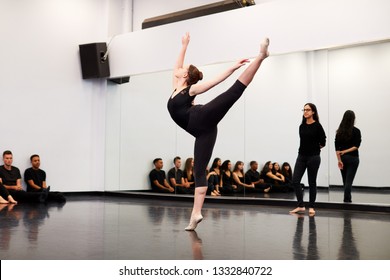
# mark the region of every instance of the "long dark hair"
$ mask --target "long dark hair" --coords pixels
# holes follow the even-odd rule
[[[339,141],[346,141],[350,140],[352,136],[352,132],[355,122],[355,114],[352,110],[347,110],[344,114],[341,122],[336,132],[336,140]]]
[[[212,165],[210,169],[211,170],[212,170],[218,167],[218,161],[222,160],[221,159],[217,157],[213,160],[213,161]]]
[[[313,113],[313,119],[318,122],[320,122],[319,119],[317,108],[315,104],[311,103],[307,103],[303,106],[309,106],[311,109]],[[302,124],[306,123],[306,120],[304,116],[302,118]]]
[[[237,161],[235,164],[234,169],[233,167],[233,172],[235,172],[239,170],[238,167],[241,163],[242,164],[244,163],[241,161]],[[244,173],[244,170],[241,170],[242,173]]]
[[[269,166],[271,163],[271,161],[267,161],[264,165],[262,170],[262,174],[264,175],[268,173],[270,170]]]
[[[284,162],[282,165],[281,170],[282,175],[286,177],[291,179],[292,177],[292,169],[289,163],[288,162]],[[289,171],[288,171],[284,168],[287,166],[289,167]]]
[[[191,64],[189,67],[188,72],[188,77],[186,81],[189,87],[190,84],[191,85],[196,84],[198,81],[203,79],[203,74],[198,68]]]
[[[222,172],[230,171],[232,171],[228,169],[228,165],[230,162],[230,160],[225,160],[222,164],[220,169],[221,169]]]

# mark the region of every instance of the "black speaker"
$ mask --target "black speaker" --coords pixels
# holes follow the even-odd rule
[[[83,79],[109,77],[110,75],[108,56],[104,57],[107,51],[107,46],[105,42],[101,43],[94,43],[79,45],[80,58],[82,71],[82,75]]]

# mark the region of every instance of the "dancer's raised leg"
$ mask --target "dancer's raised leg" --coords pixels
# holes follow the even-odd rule
[[[248,86],[253,79],[256,73],[264,59],[266,59],[269,55],[268,49],[269,43],[269,39],[265,38],[261,44],[260,47],[260,52],[259,54],[244,71],[239,77],[238,80],[246,86]]]

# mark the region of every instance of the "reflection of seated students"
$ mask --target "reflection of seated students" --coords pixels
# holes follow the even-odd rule
[[[162,170],[163,166],[163,162],[161,158],[157,158],[153,160],[153,164],[156,165],[154,169],[150,171],[149,176],[150,181],[152,190],[156,192],[164,192],[171,193],[175,190],[171,187],[166,179],[166,175],[164,170]]]
[[[217,187],[219,190],[220,182],[220,178],[215,171],[209,171],[211,172],[207,172],[207,176],[208,186],[207,194],[214,196],[218,196],[222,195],[217,191]]]
[[[281,170],[282,171],[280,171],[285,178],[285,182],[290,184],[292,181],[292,170],[290,164],[288,162],[284,162],[282,165]]]
[[[265,183],[264,179],[262,177],[261,179],[261,174],[257,171],[258,167],[258,163],[255,161],[251,161],[250,164],[250,168],[245,174],[245,182],[249,184],[254,184],[256,190],[259,190],[265,192],[269,192],[270,188],[270,185]]]
[[[230,160],[227,160],[222,163],[221,169],[222,187],[223,188],[220,188],[222,192],[222,194],[226,195],[241,192],[243,191],[243,187],[239,186],[238,186],[234,183],[233,176],[231,170],[231,164]]]
[[[273,165],[271,161],[267,161],[269,162],[266,162],[263,168],[262,173],[264,179],[266,183],[271,184],[271,191],[274,192],[286,192],[288,191],[288,187],[286,186],[284,181],[284,177],[281,173],[277,172],[273,172]]]
[[[251,191],[255,190],[255,188],[254,183],[251,182],[247,183],[245,182],[244,171],[243,172],[244,163],[241,161],[237,161],[233,169],[233,174],[232,172],[234,183],[236,185],[246,189],[247,190]]]
[[[3,159],[4,165],[0,166],[0,177],[3,184],[13,198],[19,202],[45,202],[48,196],[48,192],[37,193],[33,193],[24,191],[21,182],[21,175],[19,169],[16,167],[12,166],[13,156],[11,151],[4,151],[3,155]]]
[[[221,195],[220,193],[221,179],[221,175],[220,168],[222,164],[221,159],[217,157],[217,158],[214,159],[211,167],[209,171],[210,171],[211,174],[217,177],[213,177],[212,180],[214,187],[214,191],[217,195]],[[215,173],[212,173],[213,172]]]
[[[48,192],[51,186],[48,187],[46,183],[46,174],[44,170],[40,169],[40,156],[35,154],[30,157],[31,167],[25,170],[24,177],[27,187],[27,192],[34,192],[39,193],[44,192]],[[47,197],[47,201],[60,202],[66,202],[66,199],[62,193],[58,192],[49,192]]]
[[[183,172],[184,182],[189,185],[189,186],[193,193],[195,189],[195,185],[193,169],[194,162],[193,158],[187,158],[185,163],[185,167]]]
[[[183,171],[180,169],[181,165],[181,158],[177,156],[177,157],[174,158],[174,167],[169,170],[168,173],[168,180],[170,184],[176,191],[176,193],[183,194],[190,194],[191,192],[189,184],[185,183],[185,181],[183,175]]]

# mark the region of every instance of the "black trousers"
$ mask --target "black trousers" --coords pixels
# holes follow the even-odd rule
[[[321,161],[320,155],[306,156],[298,155],[293,172],[292,184],[295,190],[296,195],[298,203],[298,207],[304,207],[303,192],[301,184],[301,180],[306,170],[307,170],[308,179],[309,187],[309,207],[313,209],[316,199],[317,189],[317,185],[316,180],[318,171]]]
[[[340,157],[343,163],[343,169],[341,170],[342,180],[343,178],[344,192],[344,202],[351,202],[352,200],[351,193],[353,181],[355,177],[359,164],[359,157],[351,156],[347,154],[344,155]]]
[[[217,126],[218,124],[229,110],[240,97],[246,88],[246,86],[237,80],[229,89],[206,104],[193,106],[190,110],[190,116],[188,125],[186,131],[195,137],[194,156],[194,165],[195,187],[208,186],[206,178],[206,169],[212,155],[213,150],[217,137]]]

